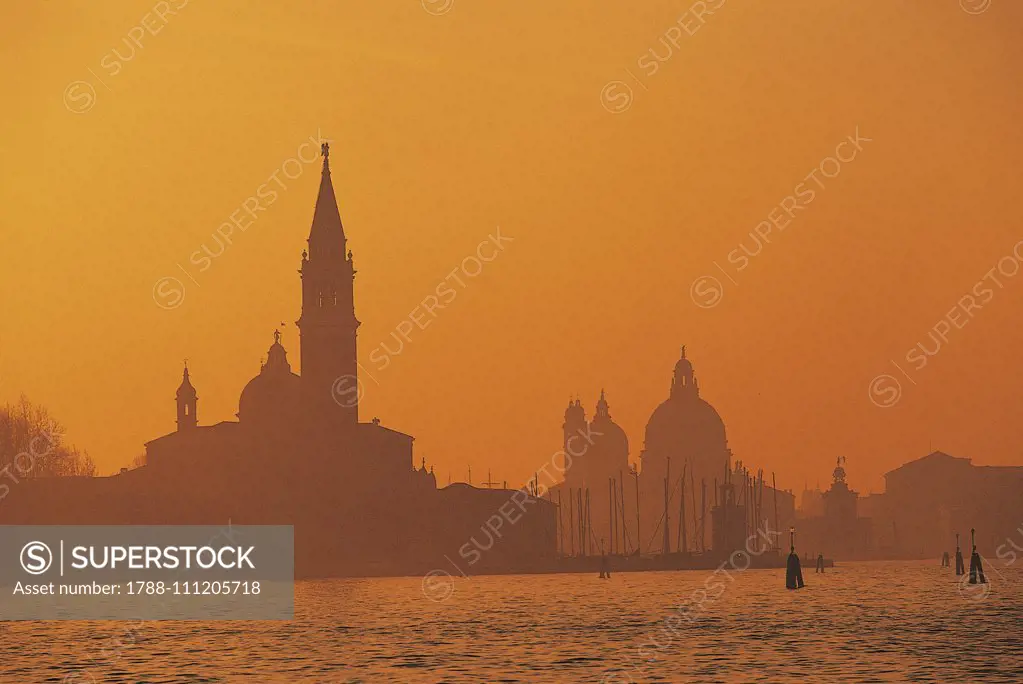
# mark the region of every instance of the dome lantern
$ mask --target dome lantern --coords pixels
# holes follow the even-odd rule
[[[699,395],[699,388],[692,364],[686,357],[686,348],[684,344],[681,348],[681,355],[679,360],[675,365],[670,394],[672,398],[684,396],[691,396],[695,397]]]

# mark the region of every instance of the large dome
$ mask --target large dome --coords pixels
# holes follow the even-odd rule
[[[267,362],[261,367],[261,372],[246,385],[241,394],[239,402],[239,419],[242,423],[284,425],[289,424],[297,417],[300,398],[300,377],[291,371],[284,348],[280,343],[280,334],[275,332],[275,341],[268,351]]]
[[[672,447],[680,441],[698,439],[702,441],[711,440],[723,446],[726,442],[726,435],[724,423],[717,411],[707,402],[699,397],[683,398],[675,398],[666,399],[653,412],[647,424],[645,436],[647,450],[661,446]]]
[[[725,425],[717,411],[699,396],[699,387],[692,365],[686,357],[683,346],[681,356],[675,366],[669,397],[654,410],[646,426],[644,450],[641,454],[645,473],[649,467],[658,478],[666,471],[669,458],[677,466],[687,463],[694,474],[704,477],[727,466],[728,452]]]

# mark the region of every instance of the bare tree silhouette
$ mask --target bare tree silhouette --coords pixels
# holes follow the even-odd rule
[[[64,443],[63,436],[64,428],[49,413],[45,407],[32,403],[24,395],[15,403],[9,403],[0,407],[0,471],[7,470],[20,478],[32,478],[62,476],[96,476],[95,464],[86,452]]]

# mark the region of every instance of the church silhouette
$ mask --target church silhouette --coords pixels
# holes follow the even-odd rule
[[[301,256],[302,311],[299,319],[301,376],[293,371],[278,330],[258,372],[241,391],[236,421],[200,424],[199,382],[186,365],[176,395],[176,430],[146,443],[146,465],[108,477],[37,478],[15,488],[0,512],[0,524],[290,524],[295,526],[296,572],[303,576],[391,575],[423,573],[460,558],[452,572],[528,571],[551,567],[556,553],[556,515],[554,505],[523,490],[477,489],[461,482],[438,490],[433,470],[413,465],[413,436],[383,426],[378,420],[359,422],[360,386],[354,290],[355,270],[331,180],[328,144],[322,143],[323,167],[306,249]],[[483,524],[508,505],[518,512],[512,524],[504,523],[485,545],[479,543]],[[468,563],[465,544],[477,550]]]

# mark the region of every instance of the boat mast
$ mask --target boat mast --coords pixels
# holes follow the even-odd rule
[[[669,502],[668,483],[670,480],[670,470],[671,460],[668,456],[666,475],[663,482],[664,494],[664,513],[663,517],[664,523],[663,531],[662,554],[670,553],[670,520],[668,506]]]
[[[561,490],[560,488],[558,491],[558,501],[557,505],[558,509],[558,539],[559,555],[564,556],[563,524],[562,519]]]
[[[624,497],[624,477],[623,472],[620,468],[619,475],[619,487],[618,489],[621,532],[621,536],[623,544],[622,549],[627,555],[629,552],[629,543],[627,531],[626,516]]]
[[[692,502],[692,508],[694,527],[694,550],[695,550],[699,536],[699,532],[697,529],[696,498],[695,493],[695,476],[689,477]],[[701,552],[705,550],[701,545],[700,550]]]
[[[608,536],[609,542],[609,550],[612,555],[614,554],[614,549],[615,537],[613,532],[614,524],[614,509],[613,482],[612,478],[608,477],[609,510],[608,508],[609,520]]]
[[[642,553],[640,519],[640,493],[638,479],[638,467],[633,470],[635,480],[636,500],[636,513],[637,535],[637,550],[641,556]]]
[[[688,552],[688,544],[685,520],[684,501],[684,493],[686,477],[686,473],[688,462],[684,466],[682,477],[681,477],[679,518],[679,527],[678,536],[679,534],[678,547],[679,551],[684,553]]]
[[[573,505],[573,499],[572,488],[569,488],[569,513],[570,549],[570,553],[573,557],[575,554],[575,527]]]
[[[706,480],[701,478],[701,505],[700,528],[700,543],[701,551],[705,552],[706,550],[705,538],[706,524],[705,518],[706,512]]]
[[[775,530],[776,534],[780,530],[779,526],[778,503],[778,494],[775,474],[772,470],[772,487],[774,491],[774,516]],[[776,542],[774,545],[776,550],[779,548]]]
[[[585,533],[586,544],[589,549],[591,556],[594,550],[592,543],[592,524],[590,500],[590,491],[588,486],[585,493]]]

